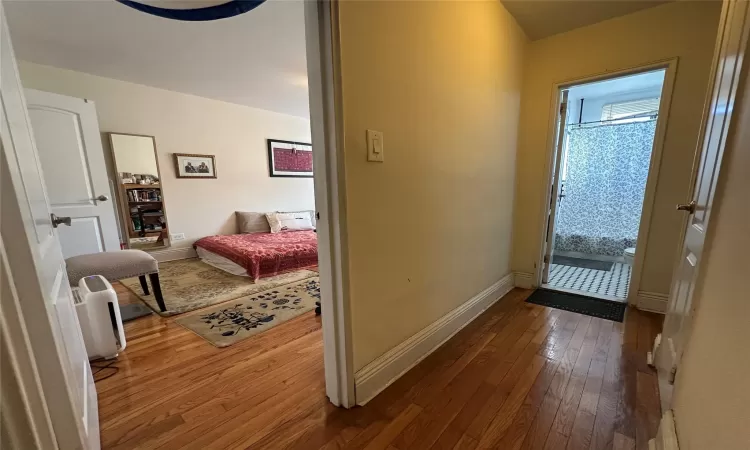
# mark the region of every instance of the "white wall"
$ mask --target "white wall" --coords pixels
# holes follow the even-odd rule
[[[173,242],[173,247],[188,247],[197,239],[208,235],[236,233],[234,211],[314,210],[313,179],[271,178],[268,172],[266,138],[310,142],[310,127],[307,119],[81,73],[21,61],[20,66],[21,79],[25,87],[93,100],[96,105],[101,131],[155,135],[170,233],[186,233],[186,240]],[[176,179],[172,153],[212,154],[216,156],[217,179]],[[104,137],[105,154],[109,157],[109,141]]]
[[[111,143],[115,165],[116,172],[136,174],[158,175],[158,171],[155,150],[153,141],[148,137],[118,134],[113,134],[111,137]]]

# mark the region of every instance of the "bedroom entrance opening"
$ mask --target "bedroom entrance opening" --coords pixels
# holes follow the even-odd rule
[[[195,448],[264,445],[290,418],[278,406],[293,404],[299,418],[318,407],[326,396],[335,406],[355,406],[351,342],[343,288],[347,282],[341,255],[339,170],[334,93],[330,5],[323,2],[223,2],[199,8],[144,5],[140,2],[2,2],[0,9],[3,73],[2,98],[12,98],[12,141],[24,143],[2,149],[3,159],[12,151],[22,155],[21,176],[7,180],[33,199],[16,205],[38,205],[18,227],[30,237],[35,233],[29,224],[41,226],[49,262],[55,264],[55,286],[34,286],[36,278],[23,279],[34,294],[27,308],[50,308],[38,294],[44,288],[58,302],[49,333],[34,333],[33,347],[62,350],[49,370],[45,369],[44,391],[61,392],[56,381],[64,374],[69,393],[57,404],[61,419],[86,429],[93,445],[60,445],[67,448],[145,447]],[[26,258],[18,273],[41,271],[42,259]],[[247,425],[247,417],[262,418],[262,429]]]
[[[666,70],[662,68],[600,81],[571,85],[560,90],[560,106],[556,130],[550,205],[541,280],[543,288],[622,302],[627,301],[637,253],[648,180],[651,166]]]

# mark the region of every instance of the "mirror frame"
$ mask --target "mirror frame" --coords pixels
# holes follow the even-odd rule
[[[139,249],[147,252],[164,250],[170,248],[172,245],[170,234],[171,229],[168,220],[167,204],[164,189],[163,179],[161,173],[155,136],[132,133],[114,132],[108,132],[107,134],[111,152],[114,171],[119,209],[119,222],[122,235],[126,248],[131,249],[129,227],[128,223],[130,207],[123,193],[122,185],[120,177],[120,171],[118,166],[113,139],[113,135],[120,135],[149,138],[153,141],[154,156],[156,164],[157,176],[159,179],[159,189],[161,190],[162,206],[167,235],[167,244],[157,247],[145,249]]]

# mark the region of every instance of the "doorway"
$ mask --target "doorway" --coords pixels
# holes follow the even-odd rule
[[[649,190],[655,190],[654,169],[657,154],[655,150],[664,118],[660,116],[663,104],[668,67],[656,67],[597,80],[574,83],[559,87],[559,107],[550,181],[551,189],[540,284],[544,288],[626,303],[633,288],[632,280],[643,259],[643,250],[638,242],[645,242],[643,230],[648,222],[644,217],[650,214]]]

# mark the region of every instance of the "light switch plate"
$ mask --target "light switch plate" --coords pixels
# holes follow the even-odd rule
[[[375,162],[384,162],[384,157],[383,134],[381,131],[367,130],[367,149],[368,161]]]

